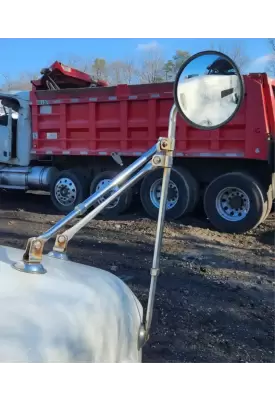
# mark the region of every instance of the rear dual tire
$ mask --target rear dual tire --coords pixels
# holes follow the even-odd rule
[[[130,206],[132,201],[133,194],[131,188],[129,188],[118,197],[105,208],[100,214],[108,217],[113,218],[125,212]],[[115,176],[119,173],[115,171],[105,171],[95,176],[95,177],[91,183],[90,188],[90,194],[92,194],[107,186]],[[101,203],[115,191],[114,189],[101,198],[100,199],[95,205],[95,206]]]
[[[166,213],[166,218],[172,220],[178,219],[193,211],[197,204],[199,197],[199,186],[196,180],[188,170],[184,168],[176,167],[171,169],[171,173],[168,191]],[[155,170],[149,174],[143,179],[140,190],[140,198],[144,209],[148,215],[154,219],[158,216],[162,182],[163,170]]]
[[[269,213],[271,208],[267,195],[259,182],[254,178],[248,174],[240,172],[235,172],[222,175],[213,180],[208,186],[204,195],[204,210],[210,222],[218,231],[230,233],[243,233],[255,228],[262,223]]]
[[[271,188],[265,191],[262,186],[255,178],[244,172],[235,172],[222,175],[213,180],[206,189],[203,200],[205,213],[212,225],[221,232],[234,233],[243,233],[255,228],[267,218],[271,210],[273,201]],[[193,211],[198,203],[199,195],[199,186],[196,180],[188,170],[184,168],[174,167],[171,172],[166,213],[166,218],[172,220],[180,218]],[[51,196],[52,202],[56,209],[65,214],[73,210],[76,205],[84,201],[89,195],[88,179],[80,169],[63,170],[57,175],[51,186]],[[141,203],[149,216],[156,219],[158,215],[163,170],[157,170],[152,172],[143,179],[140,190]],[[129,209],[132,199],[132,188],[119,197],[115,203],[103,210],[102,214],[110,218],[115,217]],[[114,171],[106,171],[96,175],[90,186],[90,194],[99,190],[101,185],[111,181],[118,173]]]
[[[52,203],[57,210],[65,214],[70,212],[79,204],[88,198],[89,194],[94,193],[107,185],[118,173],[114,171],[105,171],[96,175],[89,186],[89,178],[85,175],[85,171],[80,169],[74,168],[76,169],[64,170],[59,173],[51,185],[50,191]],[[101,212],[101,215],[107,216],[111,218],[115,217],[124,212],[129,208],[132,200],[132,190],[130,188],[122,194]],[[93,205],[96,206],[109,196],[108,193]],[[115,191],[111,191],[112,194]]]

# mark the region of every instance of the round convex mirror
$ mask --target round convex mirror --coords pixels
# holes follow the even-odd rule
[[[230,121],[238,111],[242,103],[244,95],[244,82],[237,66],[229,57],[222,53],[214,51],[207,51],[198,53],[191,57],[182,65],[177,74],[174,87],[174,99],[179,112],[188,123],[200,129],[207,130],[216,129]]]

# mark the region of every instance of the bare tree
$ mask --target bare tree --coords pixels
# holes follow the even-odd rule
[[[133,81],[135,77],[136,69],[133,61],[131,60],[129,60],[125,62],[124,63],[122,70],[123,79],[124,83],[130,84],[134,82]]]
[[[86,73],[90,73],[92,72],[92,68],[93,60],[80,57],[76,55],[72,55],[72,56],[68,58],[68,62],[66,64],[69,66],[73,67]]]
[[[61,56],[57,58],[60,61],[65,65],[79,70],[87,73],[91,73],[92,69],[93,59],[91,58],[85,58],[80,56],[76,54],[70,54],[66,56]]]
[[[268,61],[267,64],[266,72],[272,76],[273,77],[275,77],[275,39],[268,39],[269,44],[271,49],[271,53]]]
[[[93,76],[97,79],[102,79],[107,78],[107,64],[105,59],[101,58],[96,58],[93,63],[92,66],[92,72]]]
[[[249,63],[250,61],[250,59],[246,53],[245,49],[241,44],[237,44],[237,45],[233,47],[229,53],[229,55],[235,63],[236,63],[240,70],[242,72]]]
[[[5,73],[1,73],[1,76],[4,78],[4,82],[1,88],[2,91],[8,91],[12,90],[12,81],[9,75],[10,74]]]
[[[153,49],[153,50],[146,52],[143,57],[139,71],[137,71],[139,77],[140,83],[151,83],[162,82],[164,79],[164,60],[161,53],[159,49]]]
[[[110,83],[115,85],[123,83],[122,71],[123,67],[123,62],[118,60],[113,62],[108,65],[108,80]]]
[[[115,85],[124,83],[126,84],[130,84],[133,82],[135,73],[135,69],[133,61],[124,61],[118,60],[109,64],[107,68],[108,79],[110,83]]]
[[[250,58],[248,56],[246,52],[246,50],[241,42],[239,42],[234,44],[231,48],[228,48],[220,43],[220,44],[211,43],[211,49],[216,50],[226,54],[234,61],[239,68],[242,73],[244,70],[250,62]]]
[[[19,76],[19,78],[13,79],[12,80],[8,74],[0,74],[4,77],[5,81],[1,89],[4,91],[20,91],[31,90],[32,84],[31,86],[31,81],[39,78],[39,74],[33,73],[25,72]]]

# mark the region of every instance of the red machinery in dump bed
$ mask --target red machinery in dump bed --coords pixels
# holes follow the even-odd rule
[[[169,82],[153,84],[108,86],[105,81],[96,81],[87,74],[55,62],[52,66],[41,71],[41,79],[32,82],[32,92],[1,93],[0,97],[6,113],[0,117],[0,187],[4,188],[28,190],[49,190],[55,207],[65,213],[71,210],[91,192],[95,192],[106,185],[118,172],[122,164],[127,165],[153,145],[160,136],[167,136],[169,111],[173,103],[173,83]],[[275,194],[274,169],[275,101],[275,80],[271,80],[266,74],[249,74],[244,77],[246,92],[244,101],[240,110],[231,122],[219,129],[208,131],[201,131],[190,126],[180,117],[177,121],[176,147],[174,165],[171,175],[167,205],[167,218],[178,219],[193,211],[202,198],[207,217],[218,230],[229,232],[245,232],[263,222],[270,212]],[[161,171],[153,171],[133,190],[129,190],[105,210],[110,217],[125,212],[130,205],[134,194],[138,194],[145,210],[152,218],[156,217],[159,205],[161,182]],[[261,189],[256,193],[253,189],[253,182]]]

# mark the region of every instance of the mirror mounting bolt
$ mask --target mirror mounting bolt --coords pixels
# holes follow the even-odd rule
[[[154,167],[171,168],[173,163],[173,156],[171,155],[159,154],[161,155],[155,155],[152,159],[152,163]]]
[[[173,138],[161,138],[159,142],[159,151],[174,151],[175,147],[175,139]]]
[[[161,166],[162,159],[162,155],[155,155],[152,160],[152,164],[155,166]]]
[[[53,250],[58,252],[61,253],[62,253],[66,252],[68,243],[68,239],[65,235],[61,234],[59,235],[57,235],[56,240],[54,245]]]

